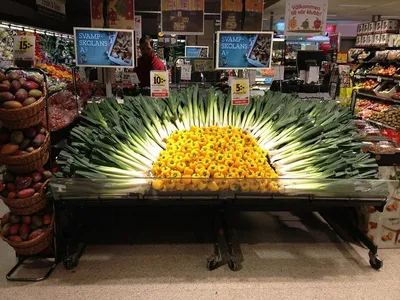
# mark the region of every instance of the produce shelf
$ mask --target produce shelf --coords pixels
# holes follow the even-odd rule
[[[389,98],[383,98],[376,95],[362,92],[358,92],[357,90],[357,96],[361,96],[368,97],[383,101],[387,101],[400,104],[400,100],[396,100]]]
[[[399,130],[399,128],[394,127],[387,125],[383,123],[378,122],[373,120],[367,119],[363,119],[366,121],[374,125],[385,128],[395,130]]]

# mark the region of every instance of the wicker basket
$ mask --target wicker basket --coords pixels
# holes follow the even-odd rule
[[[40,168],[45,164],[46,164],[49,158],[49,152],[46,150],[42,156],[38,159],[27,164],[19,165],[11,165],[5,164],[6,168],[10,171],[17,174],[23,174],[32,172]]]
[[[44,233],[37,238],[30,241],[17,242],[11,241],[6,238],[2,236],[0,237],[7,243],[14,248],[14,249],[19,255],[23,255],[27,256],[34,255],[38,254],[48,248],[53,242],[54,237],[53,233],[54,213],[52,219],[52,220],[48,228],[44,232]]]
[[[2,120],[1,121],[4,127],[10,129],[23,129],[31,127],[41,123],[45,115],[44,108],[43,110],[36,114],[28,118],[16,121]]]
[[[0,153],[0,160],[3,164],[8,165],[23,165],[28,164],[37,160],[44,156],[45,152],[48,150],[50,143],[50,135],[47,131],[46,133],[45,140],[42,146],[29,153],[22,155],[1,155]]]
[[[42,111],[46,104],[46,90],[44,86],[43,88],[43,96],[37,100],[37,101],[32,104],[25,107],[14,109],[8,109],[0,108],[0,120],[4,122],[5,121],[14,121],[12,122],[24,120],[36,115],[40,112]]]
[[[8,207],[11,212],[17,215],[27,215],[35,213],[45,208],[47,204],[47,200],[45,194],[46,188],[50,180],[47,180],[43,185],[39,193],[36,194],[31,197],[23,199],[11,199],[5,198],[0,196],[3,201]]]

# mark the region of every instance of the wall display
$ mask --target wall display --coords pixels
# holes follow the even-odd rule
[[[135,41],[136,47],[136,59],[140,57],[141,56],[140,49],[140,40],[142,36],[142,16],[135,15],[134,20]]]
[[[151,71],[150,79],[151,89],[151,97],[156,98],[168,98],[169,96],[169,87],[168,72],[166,71]]]
[[[242,9],[243,9],[242,0],[222,0],[221,3],[221,30],[226,31],[236,31],[241,29]]]
[[[262,0],[246,0],[245,3],[245,16],[243,30],[253,31],[257,31],[262,30],[263,9],[264,1]]]
[[[122,29],[134,29],[134,0],[106,0],[108,5],[107,20],[109,28]],[[103,4],[104,0],[91,0],[91,26],[94,28],[100,28],[104,27],[103,8]]]
[[[299,36],[322,35],[325,31],[326,23],[327,19],[328,1],[326,0],[286,0],[285,23],[285,36]]]
[[[273,32],[217,32],[216,63],[216,69],[240,69],[263,68],[270,68],[271,62],[273,42]]]
[[[161,0],[161,30],[163,33],[191,35],[196,35],[204,33],[204,0]]]
[[[185,46],[185,57],[195,57],[208,58],[209,48],[208,46]]]
[[[133,30],[127,30],[98,29],[92,28],[74,28],[75,44],[75,54],[77,66],[111,67],[117,67],[122,66],[126,68],[134,67],[134,45]]]

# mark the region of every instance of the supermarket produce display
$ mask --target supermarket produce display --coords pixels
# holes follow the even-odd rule
[[[109,178],[108,192],[112,193],[112,186],[119,189],[141,188],[147,185],[147,180],[132,182],[132,178],[154,177],[153,188],[159,190],[208,190],[229,189],[278,192],[279,181],[274,181],[277,177],[294,179],[355,178],[377,178],[377,164],[368,155],[358,152],[362,144],[358,141],[350,110],[339,107],[333,102],[304,101],[290,95],[268,92],[266,96],[253,98],[249,106],[232,106],[229,96],[213,89],[206,91],[193,87],[180,92],[172,92],[169,99],[158,100],[142,96],[125,100],[124,104],[118,104],[115,99],[109,99],[99,104],[89,104],[83,115],[83,122],[71,131],[72,143],[60,154],[59,161],[64,177]],[[248,178],[254,179],[254,184],[250,187],[233,179]],[[309,184],[303,188],[324,189],[330,184]],[[217,178],[232,178],[233,183],[228,185],[229,181],[213,182]],[[210,179],[207,184],[197,184],[197,179]],[[261,183],[255,179],[271,179]],[[290,185],[281,188],[291,190]],[[301,189],[302,185],[296,185],[296,189]]]

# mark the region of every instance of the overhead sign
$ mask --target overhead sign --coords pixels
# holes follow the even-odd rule
[[[207,46],[185,46],[185,57],[197,57],[206,58],[208,57],[209,47]]]
[[[166,71],[151,71],[150,76],[151,97],[158,98],[168,98],[169,96],[169,81],[168,72]]]
[[[231,93],[232,105],[248,105],[249,103],[250,98],[249,89],[249,79],[232,79],[231,84]]]
[[[257,31],[262,30],[263,9],[264,5],[264,0],[246,0],[245,3],[245,16],[243,30],[252,31]]]
[[[100,28],[104,27],[103,9],[105,1],[107,5],[107,18],[106,22],[107,27],[117,29],[134,29],[134,0],[94,0],[90,0],[91,4],[90,8],[91,10],[91,26],[94,28]]]
[[[38,8],[39,11],[45,14],[47,14],[57,16],[62,15],[60,16],[65,16],[66,12],[65,5],[65,0],[36,0],[36,4]]]
[[[221,30],[226,31],[236,31],[241,29],[242,11],[243,6],[242,4],[242,0],[222,0],[221,3]]]
[[[171,34],[190,35],[198,35],[204,33],[204,0],[161,0],[161,32]]]
[[[130,68],[134,67],[134,47],[133,30],[127,30],[99,29],[91,28],[74,28],[75,50],[76,66],[109,67],[121,67]]]
[[[217,32],[216,63],[217,69],[261,69],[270,68],[273,42],[273,32],[264,31],[262,32]]]
[[[14,60],[34,61],[35,59],[35,36],[15,36],[14,39],[14,55],[13,53]]]
[[[321,35],[325,32],[327,17],[328,4],[328,0],[286,0],[285,23],[285,36],[304,36]]]

